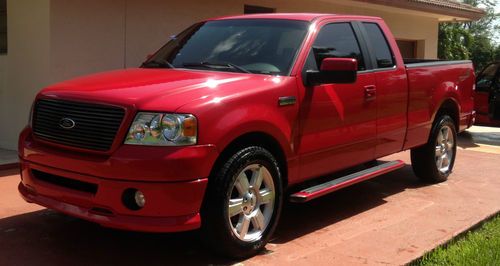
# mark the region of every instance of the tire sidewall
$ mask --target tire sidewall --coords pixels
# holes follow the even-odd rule
[[[454,121],[449,115],[443,115],[439,118],[439,122],[435,124],[431,137],[432,138],[429,143],[433,144],[428,148],[431,149],[432,147],[432,151],[434,164],[433,172],[434,171],[436,176],[438,176],[440,181],[444,181],[447,180],[448,176],[452,173],[455,161],[457,148],[457,133]],[[452,130],[454,141],[453,152],[449,168],[446,173],[442,173],[438,168],[435,162],[435,148],[437,145],[437,137],[440,131],[444,126],[448,126]]]
[[[278,163],[271,153],[263,148],[254,146],[242,149],[229,158],[214,177],[217,179],[212,185],[216,186],[223,185],[213,190],[219,195],[208,195],[207,200],[212,202],[206,202],[210,207],[206,212],[206,218],[211,219],[207,229],[217,232],[214,236],[210,231],[208,235],[219,238],[224,244],[225,251],[215,247],[216,251],[238,258],[244,258],[254,255],[262,249],[269,240],[276,227],[280,216],[283,200],[283,191],[281,177],[281,173]],[[274,207],[272,216],[267,227],[263,233],[260,239],[253,241],[243,241],[234,235],[228,216],[228,209],[227,205],[235,182],[240,172],[246,167],[252,164],[260,164],[267,168],[273,179],[275,192]]]

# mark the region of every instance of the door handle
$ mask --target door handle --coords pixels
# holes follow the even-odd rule
[[[374,85],[369,85],[364,87],[365,97],[366,100],[369,101],[374,100],[376,97],[376,86]]]

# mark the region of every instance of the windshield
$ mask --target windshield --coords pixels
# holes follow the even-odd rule
[[[281,75],[288,75],[296,54],[306,34],[309,23],[304,21],[265,19],[236,19],[234,20],[225,20],[211,21],[195,24],[181,33],[170,41],[145,63],[142,67],[188,68],[251,73]]]

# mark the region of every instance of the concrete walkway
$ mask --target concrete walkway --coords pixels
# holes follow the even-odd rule
[[[240,262],[228,261],[214,256],[201,246],[197,232],[173,234],[149,234],[125,232],[102,228],[97,225],[62,215],[22,201],[15,190],[20,179],[15,170],[0,171],[0,190],[3,194],[0,203],[0,265],[35,265],[142,264],[160,265],[169,264],[216,264],[239,263],[246,265],[348,265],[369,264],[399,265],[409,262],[471,227],[500,210],[500,181],[499,177],[500,143],[495,141],[482,144],[482,139],[494,139],[488,130],[500,133],[498,129],[485,129],[475,127],[467,134],[461,136],[455,170],[448,182],[435,185],[427,185],[420,182],[414,175],[409,164],[409,152],[404,152],[385,158],[385,160],[403,159],[408,165],[401,169],[305,204],[294,204],[286,203],[278,229],[266,252],[249,260]]]

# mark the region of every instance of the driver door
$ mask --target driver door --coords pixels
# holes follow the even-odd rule
[[[496,106],[495,102],[500,101],[500,99],[494,99],[499,97],[498,89],[499,84],[498,75],[500,63],[495,63],[487,66],[478,76],[476,83],[476,88],[474,96],[474,101],[475,109],[478,115],[483,116],[494,116],[495,109],[500,109],[500,106]]]
[[[300,127],[298,149],[300,163],[299,178],[303,180],[320,176],[374,159],[376,143],[377,104],[376,99],[369,91],[375,88],[376,82],[374,74],[369,71],[366,63],[370,64],[369,60],[365,60],[355,29],[356,25],[348,22],[341,22],[337,23],[327,23],[322,26],[311,48],[303,70],[318,70],[323,58],[355,58],[358,62],[357,82],[350,84],[325,84],[314,86],[306,86],[299,84],[300,98]]]
[[[490,100],[490,106],[489,110],[490,114],[490,117],[494,120],[500,121],[500,64],[498,64],[497,72],[496,73],[491,90],[490,95],[491,93]]]

